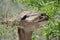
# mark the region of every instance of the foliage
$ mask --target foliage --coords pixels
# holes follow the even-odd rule
[[[47,15],[49,15],[49,20],[48,23],[46,25],[44,25],[44,27],[43,27],[43,32],[44,34],[42,34],[47,36],[47,38],[49,40],[49,37],[52,35],[52,38],[50,38],[51,39],[53,40],[52,38],[54,37],[60,36],[60,21],[59,20],[60,20],[60,0],[12,0],[12,3],[14,3],[16,6],[19,6],[19,5],[21,6],[20,3],[21,3],[27,6],[27,8],[32,10],[39,11],[46,13]],[[39,36],[37,36],[38,32],[40,32],[41,30],[38,31],[37,34],[34,34],[33,37],[32,37],[33,39],[32,40],[37,40],[37,38],[39,38]],[[2,25],[0,25],[0,30],[2,30],[2,31],[0,31],[0,37],[3,31],[3,28]],[[13,6],[14,7],[10,6],[10,9],[12,7],[12,10],[14,8],[15,11],[10,13],[17,13],[15,12],[16,10],[15,10],[15,7],[16,9],[18,8],[19,9],[19,7],[16,8],[16,7]],[[2,9],[0,8],[0,14],[2,13]],[[7,29],[8,31],[9,29]],[[7,31],[7,32],[9,32]],[[4,29],[5,30],[5,29]],[[35,32],[36,33],[36,32]],[[36,36],[36,37],[35,36]],[[59,40],[60,40],[60,39]]]
[[[17,31],[16,28],[12,28],[9,26],[10,27],[6,27],[6,25],[1,25],[0,23],[0,40],[18,40],[16,38],[17,34],[16,36]]]

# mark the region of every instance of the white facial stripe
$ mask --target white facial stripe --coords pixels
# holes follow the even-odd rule
[[[38,17],[38,15],[36,16],[31,16],[25,19],[25,20],[29,21],[29,22],[34,20],[34,19]]]

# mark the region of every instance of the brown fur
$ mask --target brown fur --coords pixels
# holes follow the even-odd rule
[[[19,40],[31,40],[33,30],[39,27],[41,25],[37,22],[28,22],[24,20],[23,19],[20,23],[20,26],[23,26],[23,28],[18,28]]]

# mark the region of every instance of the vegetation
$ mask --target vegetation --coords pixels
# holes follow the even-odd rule
[[[11,0],[12,3],[14,3],[12,4],[14,6],[12,6],[9,4],[11,7],[9,7],[13,9],[13,7],[15,8],[14,12],[11,11],[12,14],[14,15],[19,15],[17,13],[19,13],[19,12],[17,12],[18,9],[21,10],[23,9],[23,10],[26,10],[27,9],[27,10],[35,10],[35,11],[40,11],[46,13],[47,15],[49,15],[49,20],[48,23],[46,25],[43,25],[43,27],[34,31],[33,36],[32,36],[32,40],[60,40],[60,0]],[[7,8],[8,9],[8,12],[6,11],[8,15],[11,16],[9,14],[10,9]],[[0,26],[0,30],[3,30],[4,27],[2,27],[3,25]],[[3,34],[2,31],[0,31],[0,38]],[[0,11],[0,14],[3,12],[0,6],[0,9],[1,11]],[[20,6],[22,6],[22,9],[21,8]],[[22,5],[24,5],[23,7]],[[1,17],[2,15],[0,15]],[[42,37],[41,35],[43,35]],[[9,2],[9,1],[6,1]],[[18,8],[18,9],[15,9]],[[14,18],[15,16],[13,17]],[[9,29],[6,29],[9,30]],[[20,7],[20,9],[19,8]],[[1,0],[2,1],[2,0]],[[14,5],[13,4],[14,4]],[[5,11],[5,10],[4,10]],[[16,11],[16,12],[15,12]],[[15,29],[16,30],[16,29]],[[45,38],[45,39],[44,39]],[[10,40],[11,40],[11,39]]]

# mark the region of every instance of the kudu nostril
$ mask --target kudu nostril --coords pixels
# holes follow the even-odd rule
[[[41,16],[45,17],[45,20],[48,20],[49,18],[48,14],[47,16],[46,13],[42,13]]]
[[[46,20],[50,19],[49,18],[49,16],[47,14],[46,17],[47,15]]]
[[[46,13],[41,13],[39,17],[39,21],[37,22],[47,21],[49,18],[48,14],[47,16]]]

